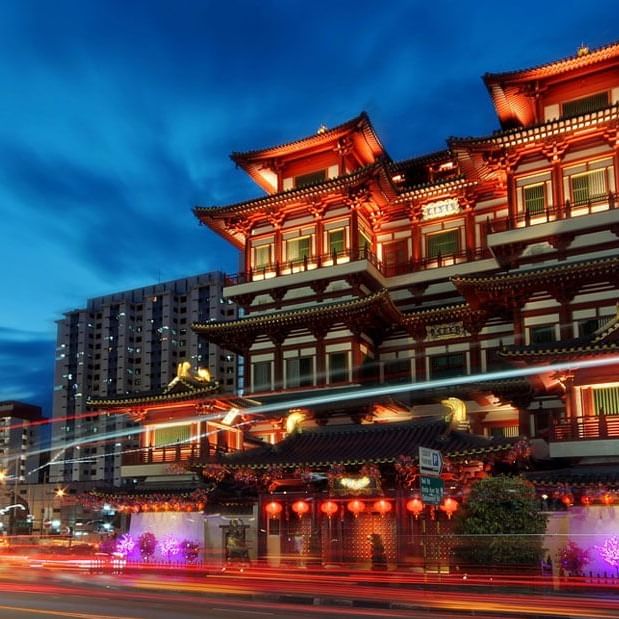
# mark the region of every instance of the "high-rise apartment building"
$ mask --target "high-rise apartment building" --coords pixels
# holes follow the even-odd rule
[[[50,466],[50,482],[99,481],[109,484],[120,484],[120,440],[123,436],[123,448],[127,449],[133,442],[122,433],[132,425],[126,417],[100,417],[86,410],[87,398],[154,392],[167,385],[176,374],[178,362],[188,361],[195,367],[207,368],[225,392],[235,392],[237,385],[236,356],[210,343],[207,338],[193,332],[189,326],[193,323],[237,318],[237,306],[223,298],[224,274],[208,273],[90,299],[85,308],[67,312],[58,324],[53,412],[52,455]]]

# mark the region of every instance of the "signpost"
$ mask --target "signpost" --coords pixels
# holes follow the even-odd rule
[[[444,495],[444,483],[440,476],[442,470],[443,464],[442,456],[440,451],[423,447],[419,447],[419,455],[420,485],[422,500],[427,503],[433,505],[439,505]]]
[[[437,477],[423,477],[422,475],[420,482],[422,500],[426,503],[432,505],[438,505],[441,503],[444,493],[444,484],[443,480]]]

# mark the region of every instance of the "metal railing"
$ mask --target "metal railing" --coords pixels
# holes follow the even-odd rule
[[[306,257],[301,260],[270,264],[245,272],[226,276],[225,285],[230,286],[301,272],[362,260],[366,260],[374,266],[383,276],[390,277],[410,273],[431,268],[437,268],[490,257],[492,252],[487,248],[477,248],[473,249],[442,254],[440,253],[435,256],[418,259],[411,259],[396,263],[380,261],[374,253],[364,249],[354,252],[349,250],[316,257]]]
[[[618,207],[617,194],[610,193],[594,197],[586,201],[570,202],[568,199],[563,205],[550,205],[536,213],[528,211],[512,217],[508,216],[491,220],[487,220],[486,225],[487,234],[503,232],[555,221],[574,218],[614,209]]]
[[[593,440],[613,438],[619,438],[619,414],[613,415],[604,415],[575,417],[555,422],[551,429],[550,440],[556,442],[582,440]]]

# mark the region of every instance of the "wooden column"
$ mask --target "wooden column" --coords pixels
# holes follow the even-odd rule
[[[285,387],[284,380],[284,372],[283,365],[284,367],[283,352],[283,343],[286,337],[286,333],[279,333],[269,336],[273,342],[275,347],[274,354],[274,359],[273,386],[274,390],[282,389]]]
[[[412,207],[409,215],[411,223],[411,237],[412,249],[411,256],[413,264],[420,264],[423,254],[422,247],[421,222],[418,213],[412,211]]]
[[[352,260],[358,259],[359,255],[359,232],[358,215],[357,210],[353,208],[351,211],[351,223],[350,228],[351,240],[350,238],[351,246],[351,256]]]
[[[467,258],[472,259],[474,255],[476,246],[475,223],[474,213],[471,207],[465,211],[465,241]]]
[[[512,310],[513,316],[514,345],[518,346],[522,346],[524,343],[524,329],[522,311],[520,304],[519,306],[516,299]]]
[[[506,178],[508,209],[508,213],[510,225],[509,227],[511,228],[515,227],[517,212],[517,200],[516,183],[512,169],[509,166],[506,170]]]
[[[557,214],[557,218],[563,218],[566,216],[565,201],[563,189],[562,167],[561,162],[558,160],[553,163],[552,170],[553,201]]]
[[[274,255],[273,259],[276,264],[281,266],[283,258],[283,246],[282,233],[280,228],[276,227],[275,231],[274,240]]]

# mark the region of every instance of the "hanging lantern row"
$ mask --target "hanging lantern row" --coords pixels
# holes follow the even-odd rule
[[[417,520],[425,508],[425,505],[419,497],[413,497],[406,502],[406,508]],[[445,513],[450,520],[459,507],[459,502],[450,497],[446,497],[438,508]]]
[[[385,499],[378,499],[369,505],[369,511],[378,513],[383,516],[393,511],[393,502]],[[424,502],[419,497],[413,497],[406,502],[405,507],[416,519],[421,515],[425,508]],[[352,499],[346,503],[346,509],[353,514],[355,518],[368,509],[368,503],[358,499]],[[459,502],[450,497],[446,497],[439,507],[450,520],[459,507]],[[320,511],[329,518],[337,514],[341,508],[335,501],[327,500],[320,503]],[[300,518],[309,513],[311,509],[310,503],[302,499],[294,502],[291,506],[292,511]],[[283,504],[277,501],[271,501],[265,504],[264,508],[269,517],[274,518],[279,517],[283,510]]]
[[[583,494],[580,499],[581,504],[584,506],[588,506],[592,505],[598,500],[603,506],[612,506],[616,502],[617,498],[616,494],[612,492],[605,492],[601,494],[593,495]],[[574,503],[572,495],[563,495],[560,500],[568,507],[572,506]],[[571,496],[572,501],[568,500]]]

